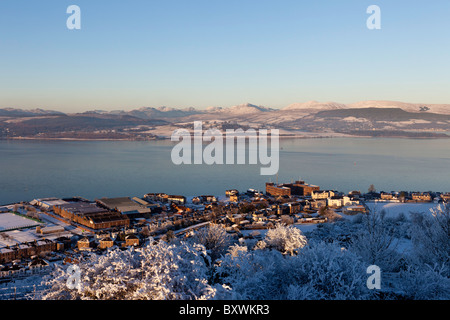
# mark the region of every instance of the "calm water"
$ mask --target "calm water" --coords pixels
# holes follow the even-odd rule
[[[188,196],[204,194],[224,195],[226,189],[234,188],[244,191],[251,188],[264,190],[265,181],[275,181],[276,177],[260,176],[260,165],[173,165],[169,154],[174,144],[169,141],[139,142],[129,141],[0,141],[0,204],[51,196],[61,197],[80,196],[93,200],[100,197],[139,196],[151,192],[163,192]],[[346,192],[353,190],[366,191],[372,183],[378,191],[404,190],[419,191],[450,191],[450,140],[376,139],[344,139],[293,139],[281,140],[279,182],[289,182],[300,178],[310,183],[319,185],[323,189],[335,189]]]

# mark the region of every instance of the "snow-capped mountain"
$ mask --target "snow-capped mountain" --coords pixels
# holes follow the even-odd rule
[[[15,108],[2,108],[4,109],[0,109],[0,116],[9,117],[23,117],[36,116],[57,115],[61,115],[65,113],[63,113],[58,111],[50,110],[46,110],[38,108],[34,109],[27,110]]]
[[[344,104],[333,102],[325,102],[311,101],[307,101],[309,102],[299,103],[293,103],[282,109],[283,110],[287,111],[288,110],[318,110],[316,111],[335,109],[342,109],[348,107]]]
[[[311,112],[318,112],[326,110],[347,109],[379,108],[398,108],[408,112],[425,112],[443,114],[450,114],[450,104],[435,104],[413,103],[408,103],[396,101],[372,100],[362,101],[354,103],[345,104],[334,102],[325,102],[311,101],[303,103],[295,103],[281,109],[285,111],[302,110],[307,110]]]

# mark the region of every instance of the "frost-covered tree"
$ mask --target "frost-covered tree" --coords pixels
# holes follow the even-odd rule
[[[289,269],[292,273],[288,291],[288,298],[297,300],[302,299],[352,300],[362,300],[372,298],[372,294],[368,289],[366,284],[367,278],[367,264],[361,261],[358,256],[334,243],[329,243],[319,242],[307,246],[301,250],[298,256],[290,260]]]
[[[308,299],[312,300],[325,299],[367,299],[372,296],[366,285],[367,276],[366,271],[366,265],[354,254],[333,243],[327,244],[322,242],[307,246],[300,250],[299,254],[294,256],[284,255],[275,250],[258,250],[248,251],[241,247],[235,247],[225,256],[216,270],[219,279],[230,287],[230,299],[281,300],[301,300]]]
[[[226,231],[223,226],[216,224],[209,224],[209,226],[201,229],[197,231],[192,240],[194,242],[203,245],[211,256],[212,262],[218,258],[223,254],[225,254],[228,248],[231,243],[231,239]]]
[[[196,244],[180,243],[176,245],[170,245],[161,241],[155,244],[150,244],[144,248],[123,250],[118,249],[112,250],[102,255],[93,255],[87,260],[79,264],[80,272],[79,286],[75,289],[70,289],[66,284],[68,276],[66,268],[60,267],[46,282],[51,288],[44,292],[42,299],[80,299],[123,300],[163,300],[186,299],[211,299],[215,297],[217,290],[222,290],[221,286],[215,287],[210,286],[207,281],[206,251],[204,247]]]
[[[256,300],[279,299],[280,295],[280,290],[283,290],[283,284],[281,278],[285,276],[281,271],[281,265],[285,262],[280,252],[272,250],[254,250],[248,251],[245,246],[233,245],[230,249],[228,253],[219,261],[216,267],[216,281],[225,284],[231,288],[228,295],[227,299],[250,300]]]
[[[268,230],[264,239],[257,244],[257,248],[263,249],[264,248],[268,248],[277,250],[283,253],[293,255],[295,251],[302,248],[308,243],[306,238],[299,229],[293,226],[288,226],[279,224],[274,228]]]
[[[413,243],[415,253],[420,262],[432,265],[436,264],[443,264],[448,265],[450,258],[450,204],[441,205],[436,208],[431,210],[431,214],[413,214],[413,225],[411,229],[411,239]]]
[[[428,265],[422,266],[413,266],[409,267],[405,270],[403,270],[398,274],[398,278],[395,283],[395,288],[396,292],[402,295],[405,299],[416,300],[450,300],[450,279],[448,276],[448,265],[436,265],[432,267]]]
[[[370,211],[363,215],[360,229],[356,233],[352,235],[351,243],[349,247],[349,250],[357,254],[370,265],[376,265],[385,271],[394,271],[398,266],[400,256],[395,250],[397,243],[392,226],[384,220],[385,212],[383,211],[379,213],[375,211]]]

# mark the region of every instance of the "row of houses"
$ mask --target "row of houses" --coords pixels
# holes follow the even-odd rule
[[[30,276],[38,274],[47,273],[48,275],[50,265],[48,261],[37,257],[33,257],[29,262],[21,263],[9,263],[5,265],[0,264],[0,279],[2,279],[21,276],[24,277]]]
[[[148,193],[144,195],[144,199],[149,199],[147,200],[154,201],[164,203],[174,203],[184,205],[186,202],[186,197],[181,195],[171,195],[164,193]]]
[[[411,192],[402,191],[398,192],[381,192],[373,197],[383,200],[392,201],[412,202],[410,201],[419,202],[447,201],[450,200],[450,193],[445,193],[423,192]]]
[[[123,235],[123,237],[119,236],[115,238],[109,236],[103,237],[99,239],[95,239],[94,237],[90,237],[86,236],[82,238],[77,241],[77,246],[78,250],[92,250],[97,248],[102,250],[116,246],[122,248],[126,248],[131,246],[136,247],[142,244],[140,238],[135,234],[129,234],[127,235]]]
[[[5,263],[10,262],[15,260],[19,260],[58,250],[62,250],[63,246],[58,242],[47,239],[42,239],[36,241],[20,243],[16,243],[15,245],[11,246],[7,246],[0,248],[0,263]]]

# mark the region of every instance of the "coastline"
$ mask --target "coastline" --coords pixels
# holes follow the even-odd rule
[[[450,135],[443,134],[441,135],[434,135],[412,136],[404,134],[394,135],[357,135],[341,133],[316,134],[312,133],[310,134],[280,134],[278,139],[324,139],[347,138],[361,138],[384,139],[382,138],[391,139],[413,139],[430,140],[449,139]],[[1,137],[0,140],[8,140],[10,141],[25,140],[34,141],[32,140],[51,141],[162,141],[171,141],[171,136],[160,135],[162,136],[157,136],[151,139],[129,138],[81,138],[59,137]]]

